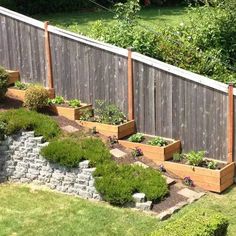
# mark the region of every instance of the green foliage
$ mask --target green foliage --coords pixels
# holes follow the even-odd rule
[[[181,217],[175,220],[170,222],[163,227],[159,230],[151,234],[151,236],[162,236],[166,235],[171,236],[202,236],[225,236],[227,233],[227,228],[229,224],[227,219],[221,214],[215,211],[210,210],[206,209],[198,209],[196,210],[192,210],[188,212]]]
[[[24,83],[20,81],[16,81],[14,87],[15,87],[20,90],[26,90],[29,86],[29,84]]]
[[[63,97],[61,96],[57,96],[53,99],[48,99],[48,103],[49,105],[54,104],[58,104],[59,105],[64,103],[65,102]]]
[[[205,151],[200,151],[196,152],[192,151],[186,154],[186,158],[188,161],[188,163],[189,165],[198,166],[202,163],[205,155]]]
[[[148,200],[154,201],[158,201],[162,199],[168,192],[168,188],[165,180],[159,172],[150,168],[146,169],[137,166],[123,165],[117,165],[114,163],[109,163],[105,165],[99,165],[96,170],[94,174],[96,178],[95,186],[98,191],[103,197],[104,199],[112,204],[121,206],[133,201],[132,194],[136,192],[141,192],[145,193]]]
[[[128,141],[133,142],[141,143],[144,139],[144,134],[141,133],[137,133],[132,135],[128,138]]]
[[[43,87],[38,85],[34,85],[27,88],[25,95],[24,104],[24,106],[31,110],[38,110],[41,108],[42,108],[48,104],[49,94],[47,90]]]
[[[96,100],[95,103],[94,117],[94,121],[101,123],[115,125],[119,125],[124,123],[127,122],[127,119],[123,113],[124,112],[121,112],[119,108],[113,104],[108,104],[103,100]]]
[[[165,146],[169,143],[167,141],[160,137],[157,137],[153,139],[148,141],[148,145],[149,144],[153,146],[159,146],[160,147]]]
[[[81,103],[81,101],[77,99],[73,99],[68,101],[68,105],[71,107],[76,108],[80,107]]]
[[[98,164],[102,164],[111,160],[111,156],[107,148],[100,139],[90,138],[86,138],[79,140],[71,137],[60,140],[57,140],[51,143],[46,147],[41,150],[41,154],[49,161],[53,163],[57,163],[68,168],[77,167],[79,163],[83,160],[90,160],[90,166],[95,166]]]
[[[41,114],[38,113],[34,111],[29,111],[25,109],[18,109],[16,110],[8,110],[10,111],[0,113],[0,122],[2,122],[6,123],[6,134],[9,135],[14,134],[22,130],[27,131],[29,131],[34,130],[36,136],[43,136],[45,140],[49,140],[52,139],[60,134],[60,129],[56,122],[51,118],[48,116]]]
[[[173,158],[174,161],[179,162],[183,160],[184,159],[184,155],[179,153],[174,153]]]
[[[216,169],[217,167],[217,165],[218,163],[214,161],[209,161],[207,165],[207,168],[212,169]]]
[[[88,121],[91,120],[91,119],[93,115],[93,111],[90,109],[84,109],[82,113],[81,114],[79,119],[84,121]]]
[[[4,98],[7,90],[9,75],[4,68],[0,67],[0,100]]]

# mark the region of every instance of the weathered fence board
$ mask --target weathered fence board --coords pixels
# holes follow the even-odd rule
[[[133,65],[134,93],[134,108],[137,131],[149,134],[154,134],[171,138],[180,139],[182,143],[183,151],[198,150],[206,150],[210,157],[220,160],[227,160],[227,115],[228,105],[227,85],[187,71],[172,66],[154,59],[149,58],[138,53],[132,53]],[[53,69],[53,75],[56,94],[69,98],[78,98],[85,102],[94,103],[96,99],[104,99],[108,102],[117,104],[127,115],[128,107],[128,79],[127,50],[103,43],[59,29],[55,27],[49,26],[50,41]],[[0,64],[10,69],[19,69],[23,81],[40,83],[46,85],[46,78],[43,23],[0,7]],[[236,150],[236,142],[234,142],[234,150]],[[236,111],[236,97],[234,106]],[[233,132],[236,133],[236,125]],[[236,116],[234,117],[236,123]]]

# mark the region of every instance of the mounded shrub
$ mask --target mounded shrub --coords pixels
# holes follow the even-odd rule
[[[7,91],[7,90],[9,75],[4,68],[0,67],[0,100],[3,99]]]
[[[111,160],[111,156],[106,146],[102,142],[101,140],[93,138],[86,138],[79,140],[72,138],[65,138],[57,141],[51,142],[48,146],[43,148],[41,151],[42,156],[46,158],[49,161],[53,163],[57,163],[62,166],[69,167],[67,168],[77,167],[79,163],[83,160],[90,160],[90,165],[95,167],[98,163],[101,164],[107,161]]]
[[[56,122],[51,118],[48,116],[41,114],[38,113],[34,111],[29,111],[25,109],[21,108],[21,109],[14,110],[10,110],[5,112],[0,113],[0,123],[1,121],[7,124],[6,125],[5,131],[7,135],[15,134],[16,133],[22,130],[26,131],[30,131],[34,130],[36,136],[43,136],[45,140],[49,140],[54,138],[58,136],[60,133],[60,129]]]
[[[109,163],[107,164],[98,166],[94,174],[94,177],[97,177],[95,183],[96,188],[98,192],[102,195],[103,199],[109,202],[114,205],[122,206],[133,201],[132,195],[136,192],[141,192],[145,193],[147,200],[150,200],[156,202],[162,199],[168,192],[168,187],[165,180],[158,171],[149,168],[145,169],[141,167],[136,166],[124,165],[117,165],[114,163]]]
[[[43,87],[38,85],[33,85],[35,86],[29,86],[31,87],[27,88],[25,95],[24,106],[31,110],[37,110],[41,108],[42,108],[48,104],[49,94],[47,90]]]
[[[203,209],[198,209],[190,211],[181,217],[175,220],[168,223],[158,231],[152,233],[151,236],[161,236],[165,235],[172,236],[209,236],[224,236],[227,234],[228,220],[221,214],[211,210]]]

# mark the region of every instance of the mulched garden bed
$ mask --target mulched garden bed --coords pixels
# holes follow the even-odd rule
[[[23,103],[23,102],[20,101],[9,97],[5,97],[5,100],[4,98],[3,102],[0,103],[0,111],[5,111],[11,109],[17,109],[22,107]]]

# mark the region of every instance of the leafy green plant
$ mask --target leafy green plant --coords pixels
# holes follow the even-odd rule
[[[200,151],[196,152],[192,151],[186,154],[186,158],[188,161],[188,163],[189,165],[198,166],[202,163],[205,155],[205,151]]]
[[[103,100],[96,100],[95,103],[94,117],[93,120],[94,121],[101,123],[115,125],[119,125],[124,123],[127,122],[127,119],[123,112],[121,112],[119,108],[113,104],[108,104]]]
[[[80,107],[81,103],[81,101],[77,99],[72,99],[74,100],[69,100],[68,103],[69,106],[75,108],[76,108]]]
[[[16,81],[14,87],[15,87],[20,90],[26,90],[29,86],[29,84],[24,83],[20,81]]]
[[[160,147],[165,146],[169,143],[167,141],[160,137],[157,137],[153,139],[148,141],[148,145],[149,144],[153,146],[159,146]]]
[[[207,168],[212,169],[216,169],[217,167],[217,165],[218,163],[214,161],[209,161],[207,165]]]
[[[48,103],[49,105],[54,104],[58,104],[59,105],[65,103],[64,98],[61,96],[57,96],[53,99],[48,99]]]
[[[173,161],[177,162],[181,162],[184,158],[184,155],[179,153],[174,153],[173,157]]]
[[[9,75],[4,68],[0,67],[0,100],[3,99],[6,93],[8,84]]]
[[[133,142],[141,143],[144,139],[144,134],[141,133],[137,133],[132,135],[128,138],[128,141]]]
[[[93,115],[93,111],[90,109],[84,109],[82,113],[81,111],[80,120],[84,121],[88,121],[92,119]]]
[[[21,109],[10,110],[5,112],[0,113],[0,122],[4,122],[6,124],[6,128],[5,133],[8,135],[14,134],[22,130],[26,131],[30,131],[34,130],[36,136],[43,136],[45,140],[50,140],[60,135],[60,129],[56,122],[51,118],[48,116],[41,114],[38,113],[34,111],[29,111],[25,109],[21,108]]]
[[[34,85],[27,88],[25,95],[24,104],[24,106],[31,110],[37,110],[41,108],[42,108],[48,104],[49,94],[47,90],[43,87],[38,85]]]

